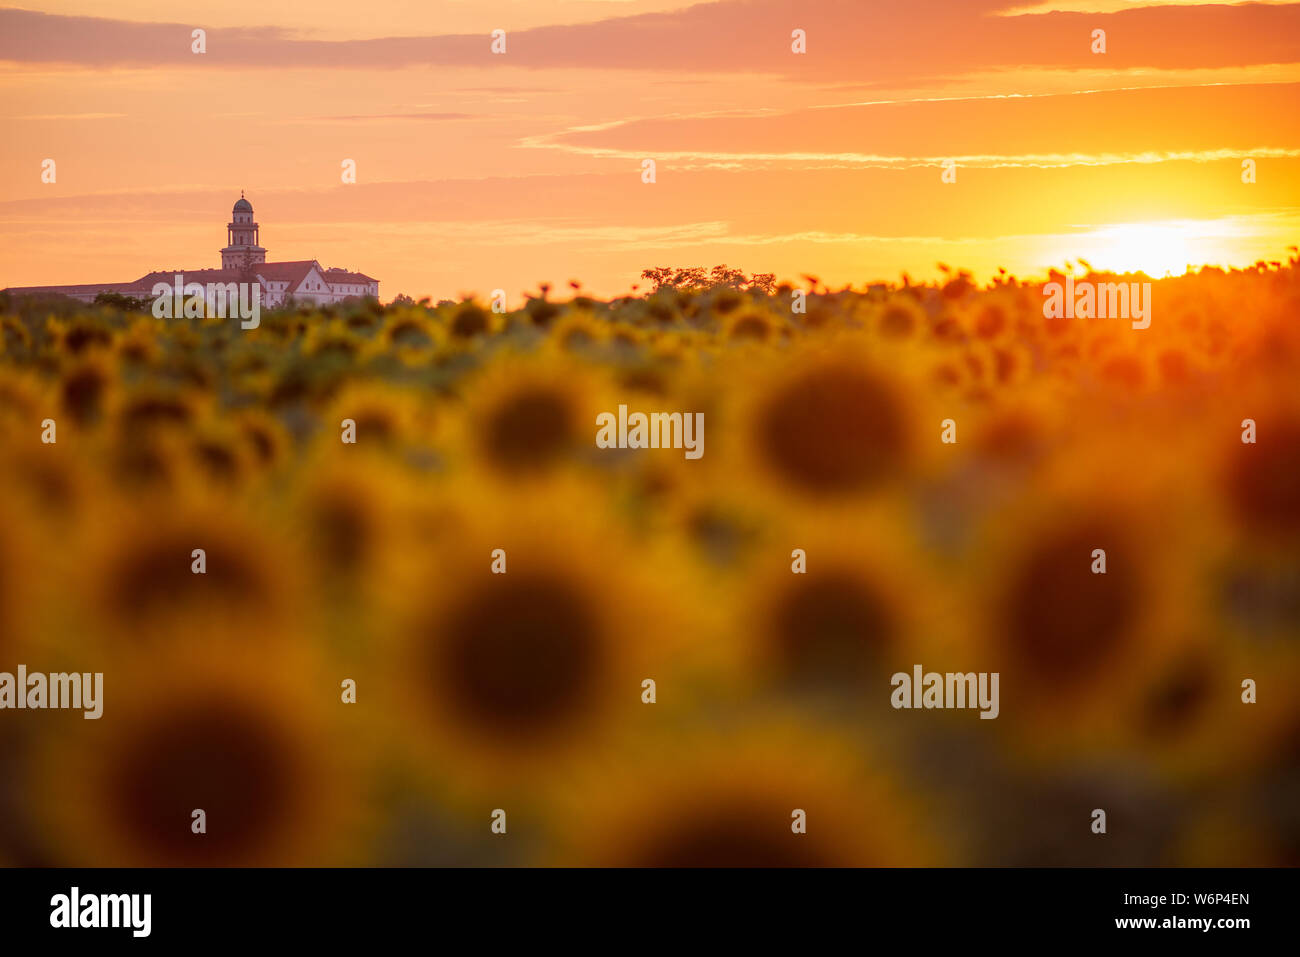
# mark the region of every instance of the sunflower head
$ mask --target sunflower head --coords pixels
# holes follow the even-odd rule
[[[484,375],[473,377],[464,383],[465,409],[459,426],[465,434],[464,443],[472,450],[477,464],[496,478],[511,481],[540,478],[587,458],[594,447],[597,383],[584,367],[554,355],[500,361]]]
[[[1047,685],[1086,683],[1113,662],[1140,623],[1144,601],[1142,554],[1130,530],[1108,515],[1073,514],[1054,525],[1035,531],[1021,555],[1009,570],[999,624],[1008,655],[1022,666],[1028,679]],[[1106,573],[1093,571],[1098,560],[1093,552],[1104,545]]]
[[[758,390],[750,408],[746,427],[752,452],[765,472],[799,495],[830,499],[850,497],[873,492],[906,470],[913,453],[913,427],[909,405],[894,376],[850,351],[815,351],[775,372]]]
[[[210,648],[188,644],[174,646],[161,656],[119,655],[102,669],[103,718],[53,736],[45,745],[33,794],[66,863],[86,866],[288,866],[332,861],[354,836],[359,804],[347,778],[361,769],[351,743],[332,730],[324,693],[313,685],[313,666],[305,660],[271,653],[265,646],[253,654],[213,653]]]
[[[484,308],[472,299],[467,299],[454,308],[447,320],[447,331],[453,341],[467,342],[487,338],[500,330],[501,324],[495,314]]]
[[[900,294],[890,298],[878,306],[877,311],[873,318],[873,327],[877,335],[884,339],[905,340],[919,336],[928,322],[925,312],[911,295]]]
[[[732,312],[726,317],[723,324],[723,337],[732,342],[768,343],[776,339],[785,331],[774,315],[767,310],[753,305]]]
[[[1221,487],[1232,512],[1242,526],[1259,537],[1292,541],[1300,539],[1300,447],[1300,415],[1288,411],[1258,419],[1255,444],[1239,442],[1230,434],[1227,453],[1221,472]]]
[[[65,371],[59,384],[59,391],[62,409],[78,426],[87,427],[96,424],[103,415],[107,396],[115,382],[115,371],[103,354],[97,354],[78,362]]]
[[[89,546],[90,592],[94,625],[131,644],[172,640],[177,634],[209,631],[221,635],[239,634],[246,625],[282,623],[296,593],[293,562],[267,533],[213,503],[176,501],[163,496],[148,504],[106,507],[92,534]]]
[[[608,720],[635,710],[647,657],[655,646],[649,630],[660,615],[646,588],[630,570],[618,534],[598,533],[572,508],[548,516],[512,509],[485,525],[481,518],[441,545],[431,566],[440,569],[408,602],[401,678],[415,722],[428,731],[433,746],[469,776],[529,774],[541,769],[553,772],[559,759],[580,751],[606,732]],[[663,635],[659,648],[670,647],[671,634]]]
[[[575,792],[584,795],[580,829],[555,863],[625,867],[843,867],[916,865],[936,860],[934,849],[914,823],[915,811],[879,770],[868,774],[854,750],[814,727],[772,721],[770,727],[740,727],[730,734],[694,734],[689,742],[659,742],[622,775],[592,771]]]

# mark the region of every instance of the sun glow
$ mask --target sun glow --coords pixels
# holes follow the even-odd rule
[[[1091,238],[1099,242],[1099,249],[1091,256],[1083,256],[1096,268],[1119,272],[1142,272],[1150,276],[1181,275],[1188,267],[1203,263],[1207,258],[1196,249],[1198,244],[1185,226],[1178,224],[1124,224],[1106,227],[1094,231]]]
[[[1249,265],[1256,257],[1251,255],[1250,231],[1229,220],[1172,220],[1159,222],[1116,224],[1094,227],[1068,238],[1069,247],[1062,259],[1082,260],[1097,270],[1121,273],[1141,272],[1154,278],[1182,275],[1188,269],[1196,269],[1203,265]]]

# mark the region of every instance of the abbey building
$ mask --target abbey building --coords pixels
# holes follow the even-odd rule
[[[260,226],[255,220],[252,206],[242,194],[233,206],[231,221],[227,225],[227,245],[221,249],[221,269],[170,269],[153,271],[133,281],[68,285],[12,287],[3,291],[15,296],[60,295],[90,304],[101,292],[139,299],[152,299],[155,284],[161,282],[171,285],[179,274],[185,284],[256,282],[261,286],[261,300],[266,308],[275,308],[287,301],[316,305],[327,305],[350,299],[379,298],[379,281],[365,274],[340,268],[326,268],[314,260],[266,262],[267,249],[260,245]]]

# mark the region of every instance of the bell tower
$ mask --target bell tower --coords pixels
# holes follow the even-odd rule
[[[254,264],[260,264],[266,262],[266,250],[259,245],[259,225],[254,221],[252,205],[246,200],[241,189],[241,198],[233,205],[232,220],[228,225],[228,245],[221,250],[223,269],[241,269]]]

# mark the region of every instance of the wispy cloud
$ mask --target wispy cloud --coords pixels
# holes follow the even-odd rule
[[[204,66],[362,68],[511,65],[532,68],[632,69],[652,72],[767,73],[814,81],[888,80],[961,74],[977,70],[1041,67],[1092,68],[1097,64],[1089,43],[1090,31],[1100,25],[1114,33],[1106,58],[1108,68],[1188,68],[1295,62],[1300,59],[1300,5],[1151,6],[1108,13],[1051,13],[1011,17],[996,16],[1013,5],[1006,0],[912,0],[906,4],[867,5],[855,0],[719,0],[674,11],[611,17],[593,22],[539,27],[510,33],[507,57],[493,57],[488,35],[397,36],[362,40],[318,40],[281,28],[225,28],[209,30],[207,52],[200,58],[190,52],[190,25],[51,15],[28,10],[0,9],[0,60],[102,67],[123,64]],[[790,54],[790,32],[794,25],[808,32],[808,56]]]

